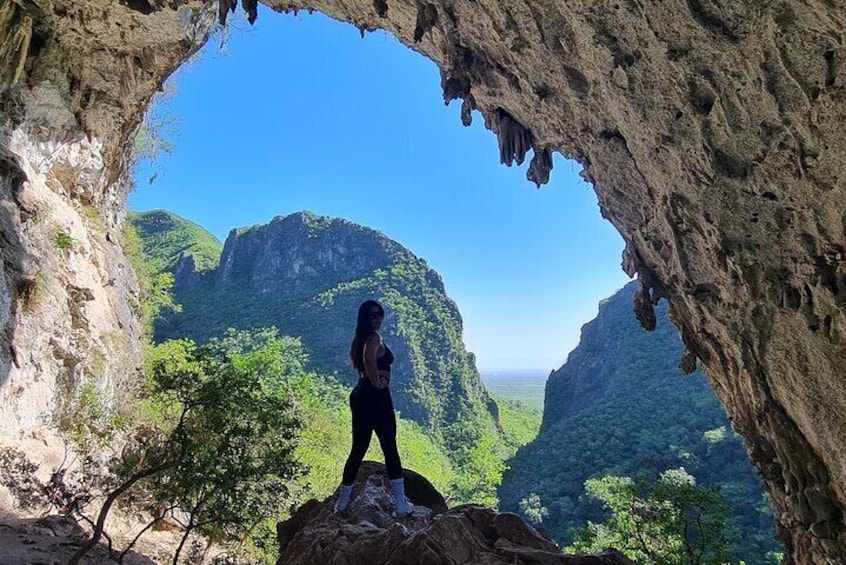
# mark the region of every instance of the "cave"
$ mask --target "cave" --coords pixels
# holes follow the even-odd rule
[[[683,366],[702,365],[774,501],[778,535],[787,542],[787,563],[846,563],[846,348],[846,199],[843,65],[846,4],[840,0],[766,3],[725,0],[607,0],[568,2],[537,0],[381,0],[267,1],[273,11],[316,10],[357,27],[363,34],[382,28],[439,65],[445,102],[461,103],[463,121],[477,109],[498,140],[502,164],[529,162],[527,181],[541,186],[550,178],[553,152],[578,160],[597,193],[603,216],[617,228],[626,243],[622,268],[642,281],[634,309],[645,327],[653,323],[652,305],[664,297],[687,348]],[[128,190],[131,141],[156,90],[207,41],[209,32],[237,8],[257,17],[257,0],[206,2],[199,0],[7,0],[0,5],[0,237],[4,276],[0,278],[0,431],[16,441],[46,441],[32,432],[53,412],[57,390],[72,386],[80,371],[99,371],[103,388],[119,390],[141,358],[137,282],[119,241]],[[220,112],[238,111],[243,100],[220,100]],[[225,159],[226,147],[209,147],[209,153]]]

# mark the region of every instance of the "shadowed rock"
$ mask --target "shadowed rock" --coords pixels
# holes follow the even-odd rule
[[[544,565],[627,565],[633,562],[615,552],[574,556],[562,554],[554,544],[529,526],[515,514],[499,513],[478,505],[463,505],[448,510],[443,498],[425,477],[405,469],[407,497],[416,505],[413,516],[400,519],[392,516],[394,502],[383,464],[365,461],[356,480],[350,505],[343,515],[335,515],[332,510],[338,492],[321,502],[313,499],[304,504],[289,520],[278,524],[277,530],[280,546],[278,565],[309,565],[317,563],[339,565],[395,565],[462,564],[495,565],[499,564]]]

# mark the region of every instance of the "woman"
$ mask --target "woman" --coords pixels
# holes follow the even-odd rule
[[[405,498],[402,468],[396,442],[396,422],[389,386],[391,373],[390,368],[394,358],[393,353],[382,341],[379,332],[384,316],[384,310],[378,302],[367,299],[359,308],[355,333],[349,352],[350,362],[359,374],[358,383],[349,396],[352,415],[352,447],[344,468],[340,494],[334,508],[335,513],[341,513],[347,508],[355,479],[360,465],[367,450],[374,430],[379,439],[396,504],[395,512],[396,516],[407,516],[413,513],[415,507]]]

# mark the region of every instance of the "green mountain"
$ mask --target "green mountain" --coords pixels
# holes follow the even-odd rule
[[[387,310],[383,336],[396,355],[392,384],[395,406],[404,418],[417,422],[450,450],[466,451],[483,437],[500,434],[497,405],[483,388],[472,353],[467,352],[462,341],[462,319],[454,302],[447,296],[440,276],[417,256],[379,232],[341,219],[322,217],[306,212],[276,218],[268,224],[230,231],[216,267],[210,268],[209,256],[198,251],[211,249],[202,229],[169,213],[153,212],[132,217],[148,254],[164,263],[175,276],[174,297],[182,311],[170,313],[155,324],[155,340],[185,337],[202,342],[231,328],[242,329],[275,326],[283,334],[301,337],[314,372],[329,375],[351,386],[358,378],[346,360],[360,302],[369,298],[379,300]]]
[[[144,255],[155,260],[159,269],[174,272],[180,262],[185,265],[184,259],[190,257],[196,271],[201,272],[217,268],[223,246],[215,236],[197,224],[164,210],[154,210],[146,212],[129,214],[129,220],[141,239]]]
[[[677,366],[684,351],[676,330],[667,318],[665,300],[655,309],[659,325],[654,333],[641,329],[630,308],[637,283],[633,282],[600,304],[598,316],[583,327],[580,342],[563,366],[551,374],[547,382],[542,423],[538,436],[511,459],[498,492],[502,509],[518,512],[545,528],[559,543],[570,544],[569,530],[604,519],[600,504],[584,496],[584,481],[609,474],[631,476],[642,472],[654,476],[668,469],[684,467],[701,486],[720,486],[732,509],[734,524],[744,533],[738,548],[747,565],[769,563],[767,552],[783,550],[773,539],[774,522],[763,488],[745,453],[739,436],[733,433],[724,412],[701,371],[685,376]]]

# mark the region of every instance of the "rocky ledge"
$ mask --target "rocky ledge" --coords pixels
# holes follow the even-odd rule
[[[313,499],[304,504],[289,520],[278,524],[277,529],[280,546],[280,557],[276,565],[310,565],[316,563],[331,565],[436,565],[445,564],[488,565],[634,565],[631,561],[615,551],[592,555],[565,555],[549,540],[513,513],[498,513],[482,506],[464,505],[448,509],[443,497],[426,478],[409,470],[405,471],[406,493],[416,510],[411,517],[399,519],[392,516],[393,503],[384,466],[374,462],[364,462],[356,480],[350,505],[343,515],[332,514],[337,492],[323,501]]]

